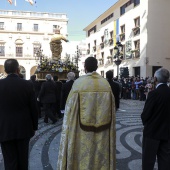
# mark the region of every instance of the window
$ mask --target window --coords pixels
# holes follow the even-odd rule
[[[140,4],[140,0],[134,0],[134,6],[136,6]]]
[[[102,42],[100,44],[101,49],[105,48],[104,47],[104,36],[102,36],[101,39]]]
[[[57,25],[53,25],[53,32],[55,33],[56,30],[58,26]]]
[[[114,55],[113,54],[113,49],[110,49],[110,56]]]
[[[4,30],[4,22],[0,22],[0,30]]]
[[[104,42],[104,36],[101,37],[102,42]]]
[[[88,43],[87,55],[88,54],[90,54],[90,43]]]
[[[22,44],[16,44],[16,57],[23,57],[23,48]]]
[[[110,19],[114,16],[114,13],[111,14],[101,21],[101,25]]]
[[[125,25],[122,25],[121,28],[121,33],[125,33]]]
[[[90,49],[90,43],[88,43],[88,49]]]
[[[5,56],[5,47],[4,43],[0,43],[0,56]]]
[[[135,27],[140,27],[140,17],[138,17],[134,19]]]
[[[96,25],[89,30],[88,31],[88,35],[89,37],[91,33],[95,33],[97,28]]]
[[[135,58],[139,58],[140,56],[140,40],[136,40],[138,41],[134,41],[135,50],[134,51],[134,56]]]
[[[17,31],[22,31],[22,23],[17,23]]]
[[[119,28],[121,28],[121,34],[119,35],[120,37],[120,41],[124,41],[125,39],[125,25],[123,25]]]
[[[102,52],[101,55],[102,57],[101,64],[104,64],[104,52]]]
[[[120,13],[122,16],[125,12],[125,8],[132,4],[133,2],[133,0],[130,0],[122,6],[120,8]]]
[[[34,24],[33,30],[36,31],[38,31],[38,24]]]
[[[110,38],[113,38],[113,31],[111,31],[110,34]]]
[[[125,7],[127,6],[123,5],[124,6],[120,7],[120,13],[122,16],[125,12]]]
[[[134,41],[135,49],[140,49],[140,40],[136,40],[138,41]]]
[[[93,49],[94,53],[96,50],[96,40],[94,40],[94,44]]]
[[[101,71],[101,76],[104,77],[104,71]]]
[[[96,40],[94,40],[94,46],[96,46]]]

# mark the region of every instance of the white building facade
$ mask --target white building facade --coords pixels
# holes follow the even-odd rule
[[[42,53],[50,59],[52,55],[50,48],[50,42],[51,38],[54,34],[55,28],[59,26],[61,29],[60,31],[63,36],[67,37],[67,29],[68,19],[66,14],[54,13],[31,12],[23,11],[12,11],[0,10],[0,73],[4,73],[4,61],[9,58],[13,58],[17,59],[21,67],[21,73],[24,74],[25,79],[29,79],[30,75],[34,74],[37,65],[37,61],[35,59],[36,52],[41,48],[43,50]],[[63,49],[61,56],[63,58],[66,54],[66,49],[67,44],[63,41],[62,43]]]
[[[170,70],[170,32],[169,34],[170,27],[170,23],[168,20],[168,16],[170,16],[170,12],[169,8],[170,4],[170,1],[164,0],[159,1],[159,0],[120,0],[112,6],[84,29],[86,32],[87,56],[93,55],[98,61],[99,65],[98,71],[101,75],[105,77],[105,73],[109,70],[113,70],[115,76],[117,76],[117,67],[114,61],[114,48],[117,41],[120,41],[123,46],[123,59],[119,67],[119,68],[123,68],[128,67],[130,76],[136,76],[145,77],[147,76],[152,77],[154,73],[158,68],[163,67]]]

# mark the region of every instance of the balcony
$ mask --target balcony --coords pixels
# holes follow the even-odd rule
[[[136,27],[132,29],[134,37],[135,36],[140,35],[140,28],[141,27],[137,26]]]
[[[100,65],[98,66],[103,66],[104,64],[104,59],[102,58],[97,59],[99,60],[98,64]]]
[[[87,49],[87,54],[90,54],[90,49]]]
[[[96,46],[93,46],[93,50],[95,53],[96,50]]]
[[[112,45],[113,43],[113,38],[110,38],[109,41],[109,45]]]
[[[131,53],[133,53],[133,57],[135,58],[139,58],[140,56],[140,49],[136,48],[138,49],[131,50]]]

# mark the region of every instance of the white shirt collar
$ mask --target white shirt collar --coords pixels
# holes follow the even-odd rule
[[[157,88],[161,85],[164,84],[168,84],[166,83],[159,83],[156,85],[156,89]]]

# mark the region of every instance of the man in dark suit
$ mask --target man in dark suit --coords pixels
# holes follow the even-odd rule
[[[65,110],[65,106],[67,98],[69,94],[75,79],[75,73],[73,72],[69,72],[67,75],[68,80],[67,81],[67,82],[63,84],[61,94],[61,110]]]
[[[38,97],[41,86],[40,82],[36,80],[36,75],[32,75],[30,78],[30,80],[33,84],[35,92],[36,99],[38,98],[36,97]],[[39,118],[41,118],[41,103],[40,102],[36,100],[37,103],[37,107],[38,113]]]
[[[28,159],[29,143],[30,139],[35,133],[38,127],[38,117],[36,105],[36,101],[34,89],[32,83],[23,79],[19,78],[19,65],[17,60],[13,59],[7,59],[4,64],[5,72],[9,75],[5,78],[0,80],[0,140],[2,152],[4,158],[5,170],[28,170]]]
[[[106,73],[106,77],[111,87],[113,95],[114,95],[115,99],[116,111],[119,107],[119,105],[120,101],[119,99],[120,89],[119,84],[113,81],[113,72],[111,71],[107,71]]]
[[[155,73],[154,77],[156,84],[156,89],[152,91],[149,92],[143,111],[141,115],[142,120],[144,127],[143,133],[142,160],[142,166],[143,170],[153,170],[156,159],[156,155],[157,157],[158,165],[158,169],[161,170],[170,170],[170,90],[167,84],[169,77],[169,71],[163,68],[159,68]]]
[[[47,74],[46,77],[46,82],[43,83],[41,87],[41,89],[39,93],[38,100],[41,100],[39,101],[43,104],[44,112],[45,110],[45,115],[44,122],[47,123],[48,123],[48,118],[50,118],[52,122],[52,124],[56,123],[57,121],[56,117],[54,115],[55,110],[54,107],[55,109],[55,104],[57,100],[58,91],[56,85],[52,79],[52,78],[51,74]]]
[[[58,76],[53,76],[53,79],[56,85],[58,90],[58,94],[56,103],[55,108],[56,112],[55,110],[55,115],[57,112],[58,118],[62,118],[63,117],[61,113],[60,105],[61,99],[61,92],[63,83],[60,81],[58,81]]]

